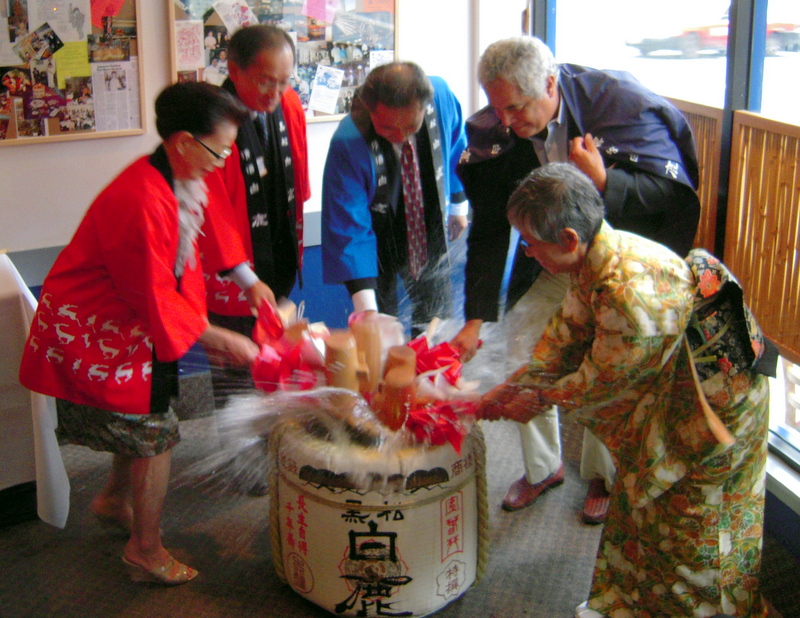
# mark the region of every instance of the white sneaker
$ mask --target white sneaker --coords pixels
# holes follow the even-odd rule
[[[576,607],[575,612],[575,618],[604,618],[603,615],[587,607],[588,601]]]

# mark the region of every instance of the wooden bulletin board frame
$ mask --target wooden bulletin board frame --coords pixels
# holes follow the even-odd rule
[[[0,146],[144,134],[145,119],[142,60],[140,45],[140,15],[139,0],[0,0]]]
[[[171,58],[173,80],[203,80],[220,85],[226,76],[227,39],[240,27],[256,23],[269,23],[285,28],[295,42],[297,60],[292,85],[301,98],[309,122],[340,120],[349,111],[354,90],[362,83],[371,68],[395,59],[397,46],[397,0],[171,0],[170,5]]]

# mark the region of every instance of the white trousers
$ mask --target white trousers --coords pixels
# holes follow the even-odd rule
[[[521,366],[528,363],[534,346],[541,336],[552,315],[563,301],[567,290],[569,278],[567,274],[553,275],[543,270],[526,293],[505,316],[508,339],[506,375],[510,375]],[[527,482],[534,484],[540,482],[556,471],[562,459],[558,410],[556,406],[525,424],[517,423],[520,435]],[[581,477],[587,480],[597,477],[605,479],[606,489],[610,490],[616,474],[616,470],[608,450],[588,429],[584,430],[580,469]]]

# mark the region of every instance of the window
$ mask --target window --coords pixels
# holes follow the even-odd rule
[[[730,0],[675,0],[665,3],[653,0],[556,0],[555,54],[558,60],[603,69],[627,70],[657,94],[721,108],[724,106]],[[795,96],[800,90],[794,77],[800,73],[800,3],[795,0],[754,0],[755,24],[760,24],[760,35],[754,37],[753,87],[751,97],[752,110],[781,121],[800,124],[800,109]],[[759,11],[764,11],[764,17],[759,21]]]
[[[784,460],[796,469],[800,470],[800,366],[781,358],[778,363],[777,379],[773,381],[773,387],[771,391],[770,430],[770,442],[771,450],[778,453]]]
[[[763,42],[764,52],[763,74],[760,106],[757,100],[753,109],[768,117],[785,122],[800,125],[800,107],[797,103],[797,96],[800,92],[800,88],[793,76],[800,74],[800,3],[796,0],[768,0],[766,22],[766,35]]]
[[[624,70],[633,74],[647,87],[661,95],[723,108],[725,92],[728,0],[676,0],[666,3],[649,0],[615,0],[604,2],[593,0],[557,0],[556,37],[555,55],[559,62],[577,63],[595,68]]]

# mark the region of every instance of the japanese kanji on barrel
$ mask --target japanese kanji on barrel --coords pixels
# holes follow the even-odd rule
[[[311,434],[301,425],[294,425],[272,437],[270,449],[276,461],[270,478],[272,550],[276,570],[297,593],[334,614],[348,616],[402,615],[423,616],[433,613],[462,595],[481,575],[487,540],[485,465],[485,447],[478,427],[465,440],[459,455],[451,445],[382,449],[353,443],[344,445]]]

